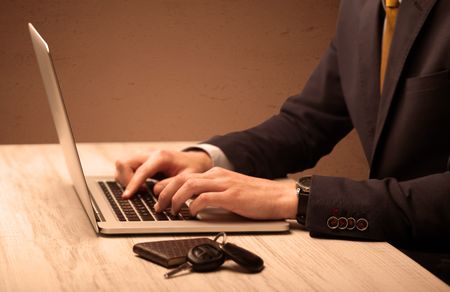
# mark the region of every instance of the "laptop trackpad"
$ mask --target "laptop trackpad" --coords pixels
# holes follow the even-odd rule
[[[229,211],[226,210],[222,208],[212,207],[208,207],[198,212],[196,216],[197,219],[204,221],[244,221],[251,220],[246,218]]]

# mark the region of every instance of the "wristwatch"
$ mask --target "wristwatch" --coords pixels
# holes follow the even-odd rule
[[[296,218],[299,224],[305,225],[306,219],[307,208],[311,187],[312,176],[304,176],[299,179],[296,183],[296,188],[298,199],[298,206]]]

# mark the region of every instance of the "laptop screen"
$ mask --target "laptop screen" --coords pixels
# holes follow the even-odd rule
[[[51,57],[49,48],[47,44],[30,22],[28,25],[36,57],[52,114],[60,144],[61,145],[67,166],[78,196],[93,226],[97,233],[99,232],[94,213],[91,199],[83,172],[66,111],[64,103]]]

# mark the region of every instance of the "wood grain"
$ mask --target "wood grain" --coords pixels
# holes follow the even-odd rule
[[[120,236],[114,237],[96,236],[71,185],[61,152],[58,145],[0,145],[0,291],[177,291],[364,291],[449,291],[449,287],[389,244],[376,242],[361,242],[315,239],[295,223],[291,224],[291,232],[282,234],[260,234],[230,235],[228,240],[258,253],[265,261],[265,269],[259,274],[240,273],[233,262],[227,262],[219,271],[205,274],[184,274],[169,280],[164,279],[165,268],[155,265],[135,256],[131,250],[134,243],[175,238],[186,238],[190,236]],[[180,149],[192,143],[84,144],[79,147],[86,174],[112,174],[114,161],[118,156],[135,151],[146,151],[149,147]]]

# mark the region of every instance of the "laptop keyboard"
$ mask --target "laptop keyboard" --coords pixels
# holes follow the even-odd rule
[[[123,187],[114,181],[98,181],[99,185],[106,197],[119,221],[170,221],[191,220],[196,218],[191,216],[187,205],[185,203],[177,215],[172,215],[168,209],[160,213],[156,213],[154,206],[156,202],[156,199],[151,191],[153,188],[153,182],[147,182],[147,188],[138,192],[129,200],[122,199]]]

